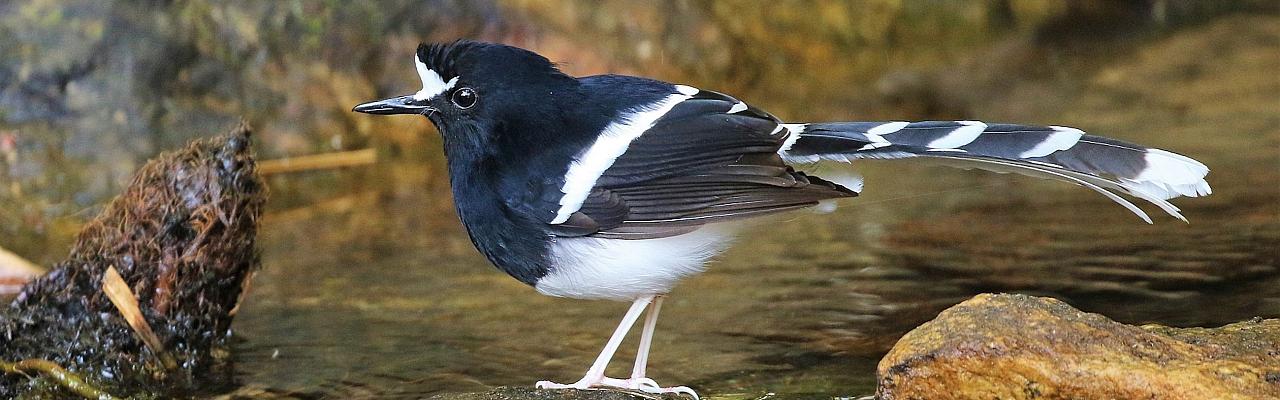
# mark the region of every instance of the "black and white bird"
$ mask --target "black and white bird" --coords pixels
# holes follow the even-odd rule
[[[423,87],[415,94],[360,104],[353,111],[374,114],[418,114],[426,116],[442,133],[455,207],[473,243],[495,266],[548,296],[633,302],[631,307],[586,375],[573,384],[537,383],[540,388],[619,387],[657,393],[695,393],[687,387],[661,387],[645,376],[648,352],[662,298],[679,280],[701,272],[706,261],[728,246],[736,221],[818,205],[820,201],[857,196],[859,189],[802,173],[793,166],[828,160],[932,158],[958,166],[1024,174],[1072,183],[1098,192],[1150,222],[1146,214],[1121,194],[1149,201],[1177,219],[1185,220],[1168,198],[1209,195],[1206,166],[1186,156],[1096,136],[1065,126],[1032,126],[974,121],[785,123],[769,113],[721,93],[644,78],[618,75],[570,77],[535,52],[500,44],[462,41],[418,46],[414,64]],[[648,307],[632,375],[627,380],[605,377],[605,368],[627,332]]]

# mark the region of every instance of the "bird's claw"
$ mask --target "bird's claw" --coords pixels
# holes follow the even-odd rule
[[[636,389],[640,389],[644,387],[655,388],[660,388],[656,381],[650,378],[644,377],[634,378],[628,380],[631,388]]]
[[[538,381],[535,385],[535,389],[575,389],[586,390],[591,388],[591,385],[581,381],[570,384],[562,384],[545,380],[543,381]]]
[[[644,383],[633,389],[642,391],[647,393],[660,394],[668,394],[687,395],[691,397],[695,400],[700,400],[698,394],[693,390],[687,386],[661,387],[648,378],[648,382]]]

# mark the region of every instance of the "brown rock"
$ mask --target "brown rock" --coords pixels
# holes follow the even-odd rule
[[[878,364],[878,399],[1273,399],[1280,398],[1280,319],[1253,320],[1210,329],[1123,325],[1097,314],[1085,313],[1055,299],[1003,294],[982,294],[941,312],[938,317],[906,334]]]

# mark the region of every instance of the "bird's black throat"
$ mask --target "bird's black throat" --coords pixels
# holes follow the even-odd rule
[[[444,148],[448,165],[451,189],[456,210],[474,246],[490,261],[500,269],[524,283],[532,285],[549,271],[546,257],[549,239],[534,221],[525,220],[510,211],[500,194],[502,168],[483,134],[473,135],[457,135],[445,133],[444,138]],[[458,126],[449,126],[451,130],[463,129]]]
[[[562,86],[554,88],[561,95],[544,97],[541,102],[508,108],[496,103],[501,99],[492,99],[486,112],[503,114],[510,110],[518,110],[499,118],[466,119],[437,115],[432,118],[442,133],[452,192],[457,212],[473,243],[495,266],[526,284],[533,285],[552,268],[548,259],[549,248],[555,239],[549,232],[545,221],[533,220],[516,208],[523,204],[534,204],[535,199],[558,198],[564,193],[547,189],[546,179],[558,180],[552,187],[558,188],[577,150],[590,143],[591,137],[574,138],[571,132],[581,131],[567,127],[561,110],[572,109],[563,103],[575,101],[574,87]],[[598,132],[599,128],[592,127],[588,132]],[[567,141],[574,145],[562,145]]]

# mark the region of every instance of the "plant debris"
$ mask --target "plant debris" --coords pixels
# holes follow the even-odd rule
[[[84,382],[83,378],[66,370],[55,363],[45,360],[24,360],[12,363],[0,361],[0,373],[11,374],[20,374],[28,377],[30,373],[40,373],[58,383],[61,387],[87,399],[112,400],[117,398]]]
[[[159,339],[147,322],[131,289],[113,266],[109,266],[103,277],[102,284],[103,291],[139,337],[151,352],[158,355],[166,370],[172,370],[177,368],[176,363],[164,348]]]
[[[0,248],[0,299],[6,298],[5,296],[14,294],[18,292],[23,284],[43,273],[45,271],[35,264],[1,247]]]
[[[258,173],[265,176],[288,173],[332,169],[368,165],[377,162],[377,152],[373,149],[359,150],[320,154],[261,161],[258,165]]]
[[[233,309],[238,305],[245,280],[259,263],[254,244],[265,193],[250,149],[249,127],[242,125],[226,135],[190,144],[186,149],[162,155],[141,168],[127,189],[81,231],[69,257],[46,275],[28,284],[9,307],[0,311],[0,360],[25,360],[6,364],[5,374],[0,375],[0,399],[40,393],[57,398],[80,393],[74,386],[50,386],[43,378],[78,375],[84,378],[79,387],[96,386],[116,395],[146,395],[175,396],[215,390],[230,383],[231,366],[227,350]],[[21,366],[45,366],[48,373],[30,376],[15,372]]]

